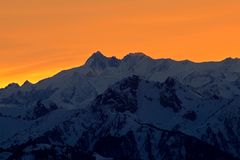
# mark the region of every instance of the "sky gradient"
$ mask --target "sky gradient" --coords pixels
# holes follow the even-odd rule
[[[41,79],[51,76],[61,70],[82,65],[89,56],[95,51],[100,50],[107,56],[116,56],[120,58],[130,52],[143,52],[154,58],[171,58],[177,60],[189,59],[193,61],[216,61],[221,60],[227,57],[240,57],[240,0],[66,0],[7,0],[0,2],[0,87],[3,87],[12,82],[16,82],[22,84],[26,79],[35,82]]]

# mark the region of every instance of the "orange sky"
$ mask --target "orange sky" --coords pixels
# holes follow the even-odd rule
[[[2,0],[0,3],[0,87],[6,86],[9,82],[17,82],[21,84],[27,79],[33,82],[52,75],[63,69],[81,65],[94,51],[99,50],[108,56],[114,55],[120,58],[129,52],[143,52],[155,58],[171,58],[179,60],[188,59],[195,61],[199,61],[220,60],[226,57],[240,57],[240,0]]]

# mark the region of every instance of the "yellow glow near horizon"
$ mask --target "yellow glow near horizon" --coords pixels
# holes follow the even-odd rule
[[[51,76],[61,70],[82,65],[85,61],[94,51],[99,50],[108,56],[116,56],[120,58],[130,52],[143,52],[154,58],[170,58],[178,60],[189,59],[197,62],[202,61],[222,60],[227,57],[240,57],[240,0],[136,0],[60,0],[11,0],[11,1],[0,1],[0,87],[3,87],[12,82],[23,83],[26,79],[35,82],[41,79]]]

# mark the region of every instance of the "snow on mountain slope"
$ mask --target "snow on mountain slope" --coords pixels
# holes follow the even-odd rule
[[[1,130],[0,134],[1,140],[3,140],[13,136],[17,133],[18,133],[24,130],[24,128],[28,128],[30,126],[31,122],[26,121],[17,119],[14,119],[6,117],[0,117],[0,122]]]
[[[240,97],[235,97],[235,98],[231,100],[221,108],[214,113],[210,115],[206,122],[199,131],[200,132],[202,133],[201,139],[209,143],[210,144],[217,146],[223,150],[226,151],[231,151],[232,154],[235,155],[239,156],[239,152],[240,142],[239,138],[240,136],[240,109],[239,105],[240,101]]]
[[[177,79],[183,83],[199,89],[201,92],[218,93],[222,96],[231,96],[239,93],[239,88],[237,88],[231,83],[240,79],[240,73],[239,69],[240,65],[240,60],[236,59],[230,59],[230,58],[220,62],[194,63],[189,61],[175,61],[168,59],[161,59],[155,60],[141,53],[132,53],[126,56],[121,60],[114,57],[107,58],[98,51],[91,56],[83,66],[60,72],[56,75],[50,78],[43,80],[36,84],[32,85],[26,82],[22,87],[17,86],[17,84],[13,84],[6,88],[1,90],[0,93],[1,103],[16,103],[26,98],[23,95],[30,92],[38,97],[37,93],[46,91],[51,93],[45,97],[59,101],[60,98],[66,107],[71,105],[65,105],[70,101],[75,104],[85,103],[83,102],[94,98],[97,94],[101,93],[110,85],[126,77],[133,75],[139,75],[150,80],[163,82],[169,76]],[[11,102],[7,101],[9,97],[18,99]],[[221,85],[221,89],[217,87]]]
[[[42,147],[48,150],[53,145],[57,146],[61,155],[68,151],[64,146],[68,147],[76,154],[75,152],[84,156],[90,156],[111,158],[113,150],[104,151],[93,147],[107,140],[103,138],[107,136],[117,144],[123,140],[128,145],[129,133],[133,134],[129,141],[136,140],[135,146],[136,155],[149,160],[151,156],[157,159],[164,159],[163,154],[182,156],[191,155],[192,150],[186,150],[189,141],[199,144],[204,143],[205,147],[215,148],[213,153],[227,153],[240,158],[239,104],[240,100],[240,60],[228,58],[220,62],[195,63],[188,61],[176,61],[169,59],[153,59],[141,53],[131,53],[120,60],[114,57],[106,57],[99,52],[95,52],[83,66],[63,71],[52,77],[33,84],[27,81],[21,86],[14,84],[0,90],[0,128],[4,131],[0,133],[0,152],[5,155],[9,155],[8,151],[1,152],[1,148],[8,148],[14,154],[16,149],[34,144],[37,151]],[[180,146],[174,150],[165,145],[169,143]],[[163,152],[149,150],[158,148],[160,141],[164,148],[160,147]],[[33,154],[33,149],[26,149],[26,153]],[[202,154],[206,154],[206,150],[200,148]],[[116,148],[127,154],[124,149]],[[86,146],[92,153],[81,146]],[[56,148],[50,151],[59,152]],[[13,127],[17,124],[23,127]],[[164,135],[169,135],[167,141]],[[166,153],[170,149],[173,153]],[[77,152],[72,147],[78,148]],[[181,137],[187,141],[181,141]],[[156,144],[150,144],[153,140]],[[16,148],[9,148],[11,145]],[[141,146],[146,149],[141,150]]]
[[[206,98],[194,90],[194,88],[182,84],[173,78],[169,78],[163,83],[149,81],[141,79],[139,76],[132,76],[116,83],[101,94],[97,96],[93,102],[87,107],[75,110],[58,110],[51,112],[47,115],[35,120],[33,124],[28,128],[0,144],[6,148],[12,146],[16,148],[8,148],[14,153],[15,149],[21,147],[25,150],[27,148],[42,144],[47,145],[63,146],[76,147],[85,153],[91,151],[92,153],[97,153],[105,157],[123,159],[131,155],[131,159],[149,159],[151,157],[155,159],[192,159],[188,157],[195,156],[195,159],[200,159],[200,154],[207,159],[217,159],[230,156],[229,153],[235,156],[239,157],[238,144],[225,142],[224,146],[228,145],[228,149],[211,142],[213,141],[212,136],[205,136],[209,134],[209,129],[216,131],[216,124],[224,130],[227,131],[226,127],[219,117],[223,116],[230,121],[239,117],[236,112],[234,119],[230,116],[231,110],[240,109],[233,103],[229,105],[230,99],[222,99]],[[233,133],[238,132],[239,127],[230,127]],[[236,135],[234,141],[240,142],[240,136]],[[222,132],[223,136],[229,136],[228,132]],[[119,147],[119,143],[123,144],[124,148]],[[207,150],[212,150],[211,155]],[[30,154],[26,151],[23,155]],[[113,149],[109,146],[111,142]],[[30,153],[34,149],[30,149]]]
[[[50,78],[43,80],[38,83],[33,85],[27,82],[21,87],[16,84],[10,84],[7,88],[0,90],[0,104],[6,105],[28,106],[37,100],[50,100],[58,104],[62,107],[75,108],[81,106],[81,104],[86,104],[90,101],[97,95],[101,93],[110,85],[126,77],[133,75],[139,75],[150,80],[163,82],[169,76],[177,79],[184,84],[197,88],[199,92],[206,94],[206,96],[214,96],[216,95],[224,97],[231,97],[240,93],[240,88],[238,83],[240,78],[240,60],[236,59],[230,59],[230,58],[220,62],[194,63],[189,61],[175,61],[168,59],[163,59],[155,60],[141,53],[133,53],[126,56],[121,60],[119,60],[114,57],[107,58],[99,52],[96,52],[88,59],[85,65],[58,73],[58,74]]]

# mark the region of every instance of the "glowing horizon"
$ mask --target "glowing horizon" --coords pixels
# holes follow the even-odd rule
[[[161,0],[104,0],[100,1],[94,0],[85,1],[71,0],[67,1],[61,0],[46,0],[36,1],[26,0],[22,1],[18,0],[0,2],[0,57],[0,87],[4,87],[8,84],[14,82],[22,84],[26,79],[34,83],[40,80],[51,76],[62,70],[74,67],[81,66],[92,53],[99,50],[107,56],[114,56],[121,58],[131,52],[142,52],[154,58],[170,58],[176,60],[183,60],[188,59],[195,62],[212,61],[220,61],[228,57],[240,57],[240,9],[240,0],[171,0],[167,1]]]

